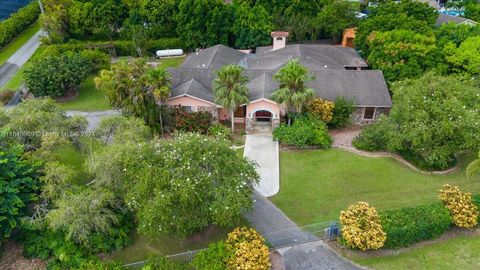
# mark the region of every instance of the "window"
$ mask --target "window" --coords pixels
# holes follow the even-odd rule
[[[283,37],[277,37],[276,40],[278,41],[282,41],[283,39]]]
[[[364,112],[364,114],[363,119],[368,120],[373,120],[375,117],[375,107],[365,107]]]
[[[185,111],[190,113],[193,112],[193,107],[191,106],[184,106],[182,107],[186,110]]]

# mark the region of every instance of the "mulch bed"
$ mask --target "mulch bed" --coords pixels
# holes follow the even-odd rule
[[[0,259],[0,269],[5,270],[29,270],[46,269],[46,261],[41,261],[43,260],[37,258],[31,259],[27,259],[23,257],[23,250],[21,244],[13,241],[7,241],[2,247],[2,251]]]
[[[68,88],[63,96],[55,98],[56,102],[60,103],[64,103],[70,101],[74,99],[79,95],[79,91],[74,87],[69,87],[71,88]]]

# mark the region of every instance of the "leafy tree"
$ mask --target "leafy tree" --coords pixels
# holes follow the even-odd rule
[[[248,89],[246,86],[248,79],[247,77],[242,75],[243,68],[237,65],[226,65],[216,72],[218,77],[213,81],[213,90],[215,97],[215,102],[220,105],[230,113],[230,115],[232,134],[234,131],[234,113],[237,108],[242,104],[248,103]]]
[[[305,106],[314,98],[315,94],[314,90],[307,87],[307,83],[314,78],[309,74],[309,70],[295,59],[290,61],[275,74],[274,79],[280,82],[280,87],[272,94],[271,98],[278,103],[283,104],[287,107],[287,111],[291,113],[294,112],[298,113],[302,111]],[[289,123],[290,125],[290,118]]]
[[[480,22],[480,3],[477,2],[479,1],[471,0],[469,1],[464,1],[468,3],[465,4],[465,17],[470,19],[476,22]]]
[[[443,169],[453,165],[455,161],[455,155],[462,151],[475,148],[479,145],[478,136],[480,129],[480,124],[478,120],[480,116],[480,98],[478,90],[470,79],[464,80],[454,76],[446,77],[428,73],[419,79],[412,79],[397,83],[392,86],[394,106],[388,118],[383,118],[376,122],[372,127],[381,127],[380,135],[375,138],[367,135],[376,129],[365,129],[358,139],[365,145],[375,145],[379,136],[384,145],[375,147],[389,150],[401,154],[405,157],[426,168]]]
[[[126,115],[134,115],[140,117],[155,131],[159,131],[163,132],[162,111],[161,104],[170,95],[169,75],[165,70],[158,68],[154,68],[149,65],[143,60],[137,60],[131,63],[125,61],[121,61],[113,65],[110,70],[105,70],[101,71],[100,76],[95,78],[96,88],[106,91],[110,104],[115,107],[121,109]]]
[[[352,115],[355,111],[357,107],[356,106],[355,102],[352,100],[348,100],[343,97],[338,97],[335,101],[334,103],[335,105],[333,109],[333,115],[332,119],[329,124],[330,125],[334,127],[342,127],[351,124],[352,119],[351,118]]]
[[[436,29],[435,33],[437,40],[437,46],[443,48],[447,44],[452,42],[455,46],[459,46],[463,42],[469,37],[480,36],[480,23],[474,26],[463,24],[457,24],[452,22],[450,23],[443,24],[437,29]]]
[[[25,70],[24,74],[25,84],[36,97],[45,97],[43,96],[59,97],[65,94],[65,92],[68,88],[75,87],[81,83],[85,79],[92,69],[92,64],[88,60],[77,53],[64,53],[66,54],[59,55],[53,54],[44,56],[33,61],[33,64]]]
[[[464,71],[472,75],[480,75],[480,34],[479,36],[467,38],[459,47],[453,50],[453,54],[447,57],[447,61],[451,63],[457,70]]]
[[[434,54],[436,50],[435,37],[431,37],[422,35],[410,30],[394,30],[385,32],[373,32],[367,41],[369,48],[369,52],[367,59],[372,68],[383,70],[386,79],[390,82],[407,78],[415,77],[420,75],[426,70],[435,66],[436,58]]]
[[[71,141],[75,141],[86,129],[87,123],[86,119],[82,117],[67,117],[63,111],[58,108],[53,100],[49,99],[34,99],[30,100],[26,100],[10,111],[8,115],[9,121],[2,129],[12,136],[8,139],[19,143],[23,145],[27,151],[38,149],[41,145],[44,134],[55,133],[61,135],[67,138]]]
[[[127,143],[109,145],[105,150],[94,155],[90,165],[97,179],[95,184],[116,189],[116,194],[125,194],[126,205],[135,211],[139,232],[150,235],[159,235],[163,233],[173,233],[178,235],[185,236],[205,228],[210,224],[222,226],[232,225],[243,210],[252,206],[251,196],[253,185],[258,182],[258,177],[251,163],[241,158],[231,149],[227,141],[220,139],[215,139],[195,134],[181,134],[171,140],[157,140],[141,144],[133,144]]]
[[[345,29],[351,27],[356,26],[357,22],[357,18],[358,6],[350,2],[343,0],[332,0],[320,11],[315,19],[315,24],[316,28],[320,30],[326,36],[331,37],[335,41],[341,40],[342,34]]]
[[[102,189],[86,189],[77,193],[68,195],[58,199],[55,203],[56,208],[48,212],[46,218],[48,226],[54,230],[60,230],[65,231],[67,239],[73,240],[75,242],[87,246],[91,245],[92,235],[98,233],[109,234],[120,221],[113,210],[119,207],[119,203],[112,192]]]
[[[468,177],[472,177],[476,174],[480,172],[480,151],[479,154],[479,158],[473,161],[468,165],[467,170],[467,175]]]
[[[35,193],[38,188],[38,173],[39,165],[26,160],[21,157],[22,153],[21,147],[6,148],[0,145],[0,243],[4,242],[11,234],[12,230],[16,228],[19,223],[19,219],[25,215],[26,204],[36,199]],[[1,134],[0,139],[4,139]]]
[[[98,139],[102,140],[106,143],[113,143],[136,142],[144,142],[152,138],[151,130],[147,127],[141,119],[134,117],[112,116],[110,117],[106,117],[101,120],[99,126],[95,131],[95,135]]]
[[[89,24],[93,26],[93,33],[105,35],[111,39],[115,36],[118,31],[123,24],[123,22],[127,17],[127,9],[122,0],[92,0],[92,9],[89,14],[88,19],[90,20]]]
[[[373,31],[381,32],[404,29],[414,31],[420,34],[427,36],[433,35],[432,29],[435,24],[438,13],[431,7],[428,4],[413,0],[403,0],[399,2],[388,0],[383,3],[379,3],[378,6],[372,9],[368,17],[360,22],[356,33],[355,42],[356,46],[364,57],[368,56],[370,52],[367,40]]]
[[[143,16],[147,21],[149,25],[153,30],[154,36],[159,37],[174,37],[176,34],[175,30],[177,29],[176,19],[175,19],[178,12],[179,1],[175,0],[144,0],[142,2],[141,11],[140,11]]]
[[[72,0],[41,0],[44,8],[44,13],[40,16],[40,20],[43,28],[47,33],[47,40],[52,43],[62,42],[68,37],[69,25],[68,9],[72,3]]]
[[[267,12],[263,6],[257,5],[251,7],[247,4],[242,4],[240,5],[235,5],[234,10],[235,18],[232,27],[232,31],[235,37],[235,47],[245,49],[250,48],[254,48],[261,46],[269,45],[271,42],[270,34],[273,29],[273,24],[271,15]]]
[[[229,8],[224,4],[222,0],[181,0],[179,4],[179,10],[176,17],[177,27],[177,33],[184,42],[187,49],[194,49],[200,47],[208,47],[219,44],[228,44],[228,34],[231,27],[231,13]]]

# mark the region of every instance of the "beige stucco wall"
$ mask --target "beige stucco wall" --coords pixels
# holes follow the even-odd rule
[[[265,110],[266,110],[272,113],[272,118],[275,119],[279,119],[280,117],[280,107],[278,104],[264,100],[258,100],[260,101],[253,102],[247,105],[247,118],[253,118],[256,111]]]

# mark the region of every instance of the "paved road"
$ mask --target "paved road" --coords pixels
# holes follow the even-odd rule
[[[282,258],[284,270],[308,270],[341,269],[361,269],[338,254],[322,241],[315,236],[307,232],[303,231],[278,208],[266,198],[257,192],[253,194],[254,206],[253,210],[245,214],[244,216],[256,230],[262,234],[272,247],[277,248]]]
[[[10,79],[30,58],[36,50],[40,45],[40,40],[44,33],[40,30],[29,40],[12,55],[0,68],[0,87],[6,84]]]
[[[75,111],[68,111],[65,113],[69,116],[74,116],[79,115],[84,117],[88,120],[87,132],[95,130],[98,126],[101,120],[105,117],[117,115],[121,115],[121,112],[117,110],[108,110],[106,111],[85,112]]]
[[[331,270],[335,269],[344,270],[350,270],[365,269],[345,259],[332,249],[323,241],[318,241],[299,245],[294,247],[282,248],[278,250],[283,260],[284,270]]]
[[[244,156],[251,160],[256,161],[258,165],[257,172],[260,177],[260,183],[254,188],[261,194],[266,197],[272,196],[278,193],[279,189],[279,149],[278,142],[273,140],[271,135],[248,135],[246,136]]]

